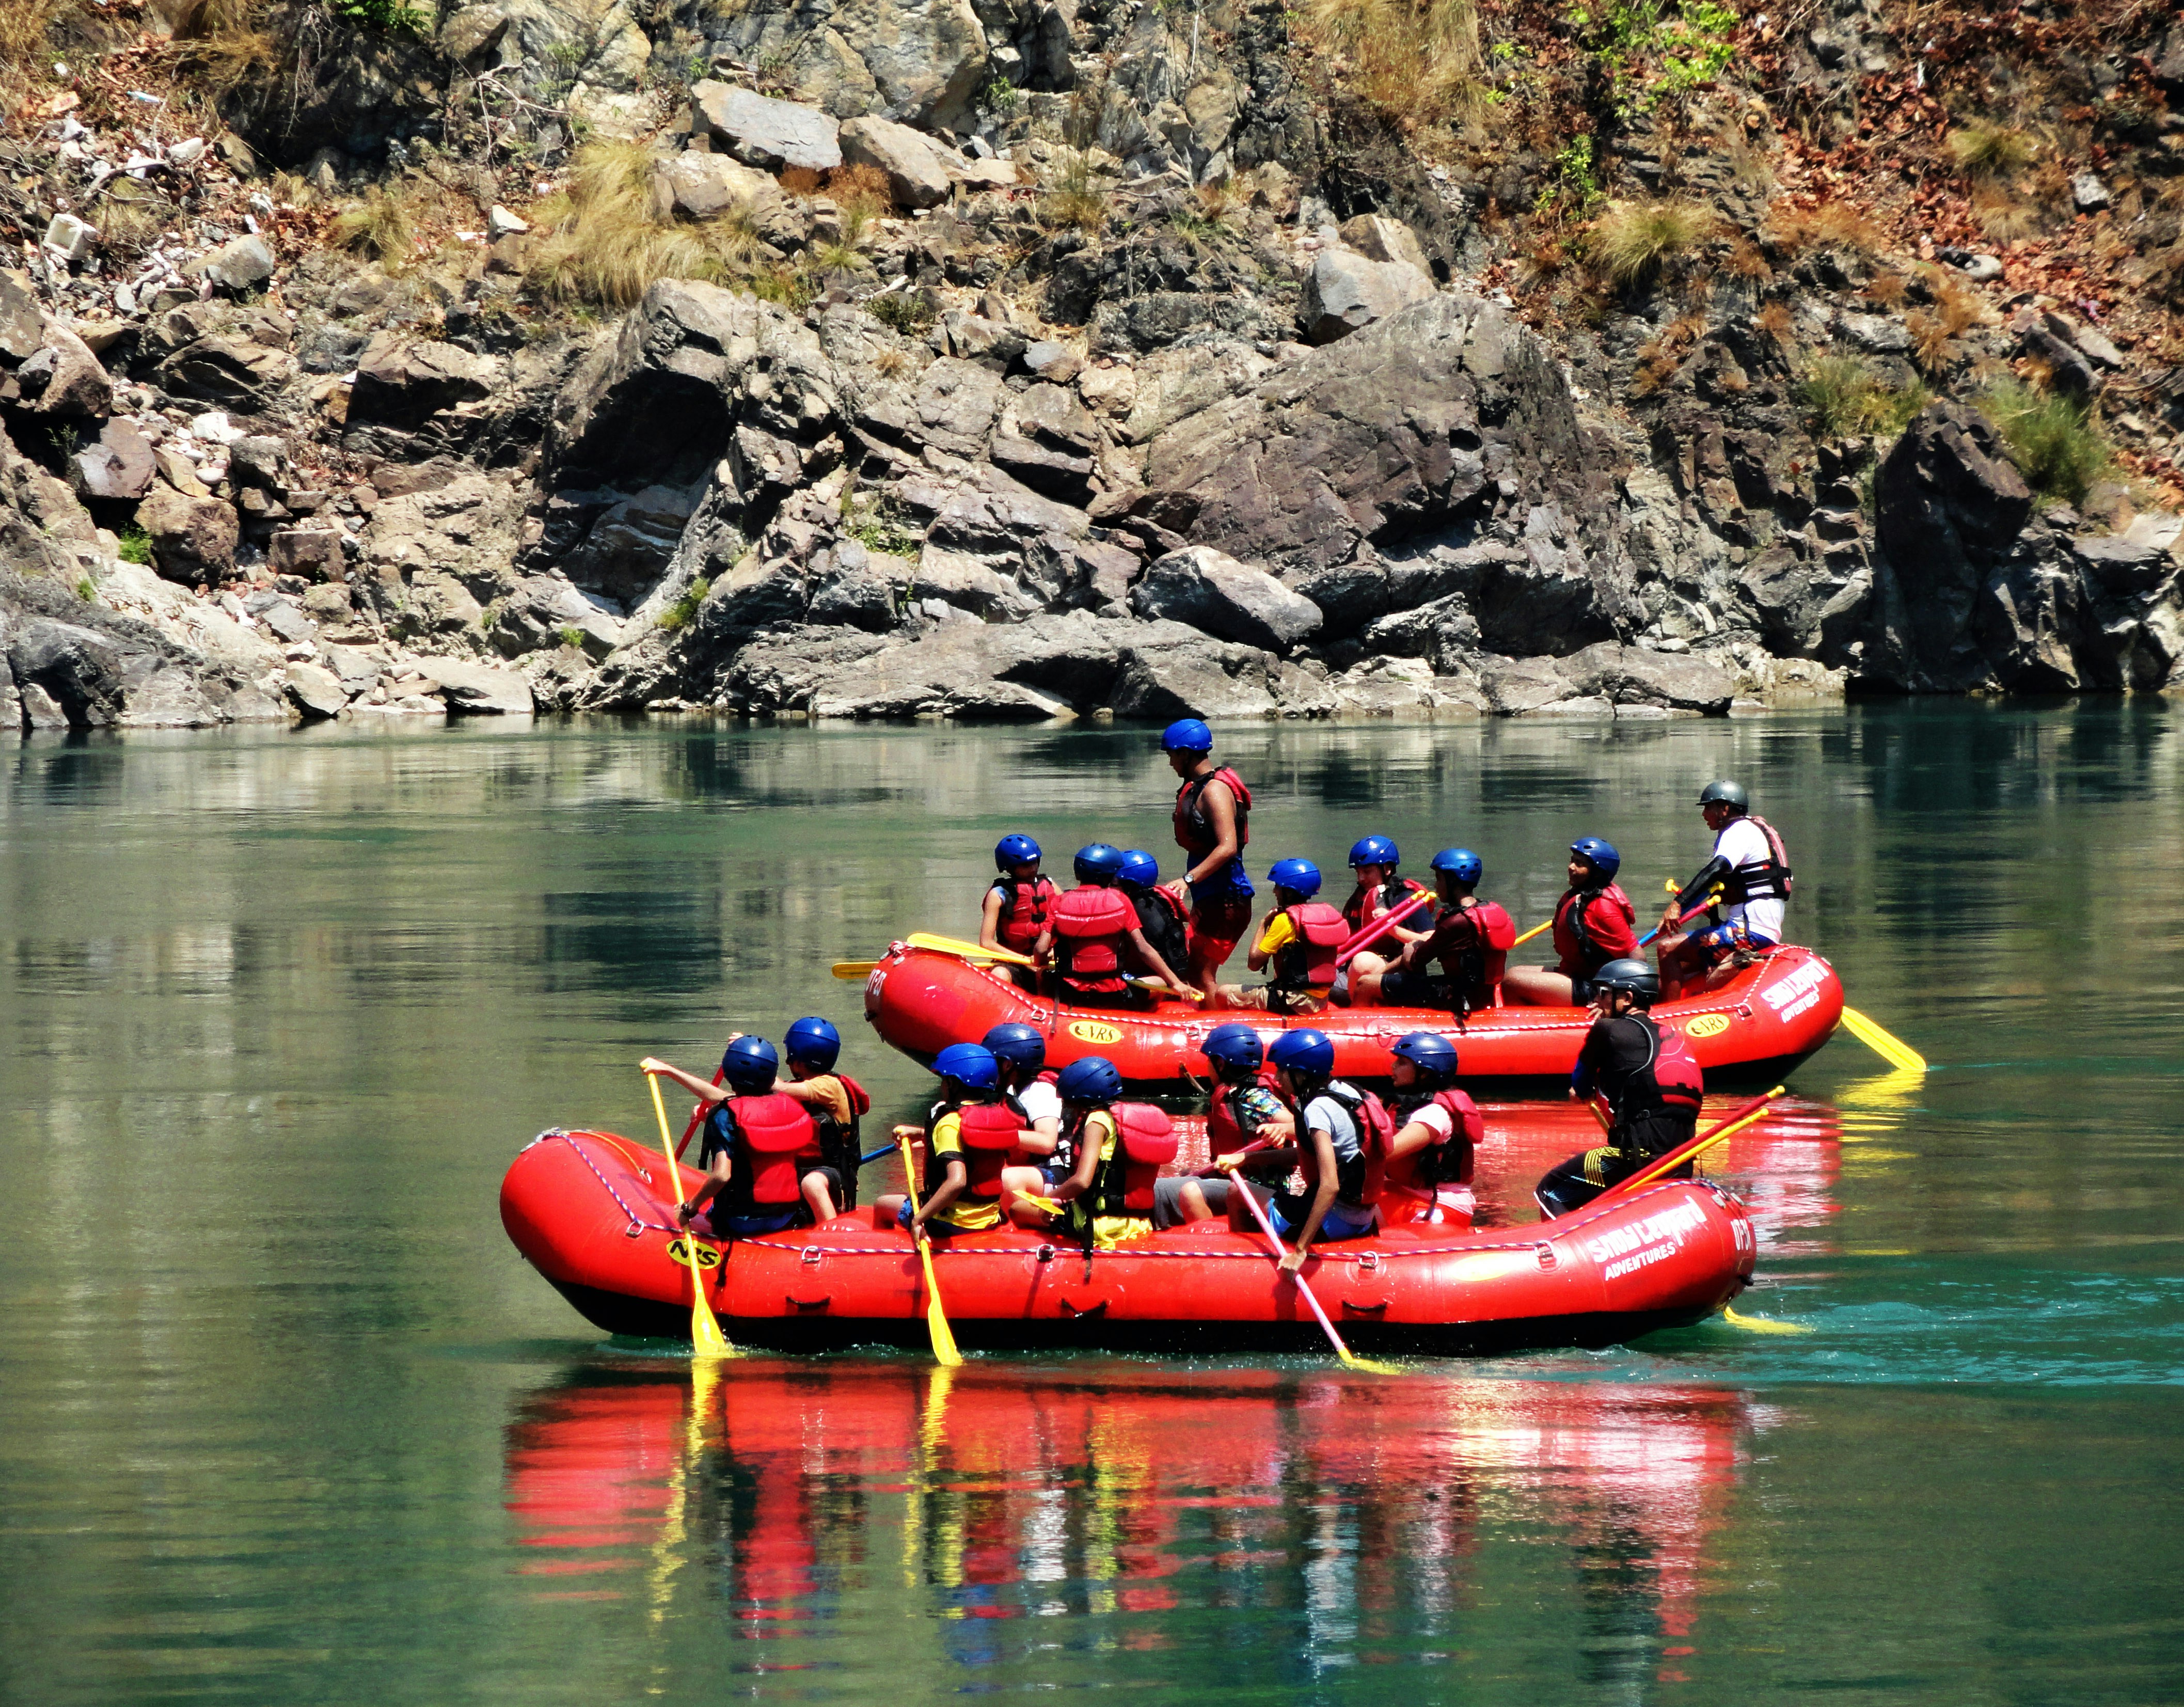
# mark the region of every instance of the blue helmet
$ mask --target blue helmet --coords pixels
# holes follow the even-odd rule
[[[1246,1074],[1256,1074],[1264,1061],[1263,1046],[1256,1032],[1248,1024],[1229,1023],[1215,1027],[1210,1033],[1198,1051],[1219,1069],[1226,1068]]]
[[[1120,875],[1122,881],[1146,887],[1156,885],[1159,880],[1159,866],[1154,856],[1144,850],[1127,850],[1123,851]]]
[[[1446,872],[1460,883],[1474,885],[1483,876],[1483,862],[1479,855],[1468,848],[1446,848],[1437,852],[1431,862],[1431,869],[1438,873]]]
[[[1164,752],[1178,752],[1209,753],[1212,745],[1212,732],[1208,725],[1201,719],[1187,717],[1172,722],[1162,732],[1162,746]]]
[[[1308,897],[1318,892],[1322,885],[1322,875],[1315,863],[1301,858],[1290,858],[1277,862],[1270,870],[1268,880],[1276,886]]]
[[[1330,1076],[1334,1071],[1334,1052],[1333,1041],[1323,1032],[1309,1029],[1286,1031],[1275,1040],[1268,1052],[1268,1057],[1276,1068],[1308,1078]]]
[[[777,1075],[778,1057],[773,1045],[763,1038],[747,1033],[729,1041],[721,1063],[723,1080],[739,1094],[762,1094],[771,1090]]]
[[[1018,833],[1006,835],[995,845],[994,856],[997,869],[1005,872],[1017,865],[1040,861],[1042,855],[1040,847],[1030,836]]]
[[[1400,864],[1400,853],[1395,842],[1390,838],[1376,834],[1365,837],[1355,843],[1349,854],[1348,863],[1352,868],[1364,865],[1395,867]]]
[[[1612,844],[1601,838],[1588,836],[1580,838],[1570,845],[1570,852],[1587,862],[1603,882],[1612,881],[1619,869],[1620,855]]]
[[[1453,1043],[1443,1035],[1422,1030],[1406,1035],[1392,1045],[1391,1054],[1408,1061],[1428,1077],[1445,1083],[1453,1079],[1457,1069],[1457,1052]]]
[[[944,1079],[952,1079],[972,1091],[994,1091],[1000,1086],[999,1064],[994,1053],[982,1045],[958,1043],[944,1048],[934,1058],[932,1069]]]
[[[832,1068],[838,1060],[842,1041],[837,1028],[822,1018],[814,1016],[798,1019],[788,1029],[783,1039],[783,1050],[788,1061],[816,1066],[822,1071]]]
[[[1123,869],[1125,856],[1120,850],[1104,843],[1095,843],[1081,848],[1074,856],[1073,867],[1076,878],[1082,883],[1111,884],[1119,878]]]
[[[1092,1056],[1081,1058],[1060,1070],[1056,1087],[1064,1102],[1104,1106],[1115,1101],[1123,1093],[1123,1081],[1117,1068],[1106,1057]]]
[[[1045,1037],[1038,1027],[1022,1022],[1006,1022],[994,1025],[984,1036],[982,1046],[999,1059],[1015,1067],[1035,1072],[1043,1066],[1045,1056]]]

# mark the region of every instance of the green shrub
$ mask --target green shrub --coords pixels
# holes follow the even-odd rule
[[[1663,200],[1644,203],[1626,203],[1612,205],[1591,229],[1587,250],[1596,268],[1615,285],[1624,287],[1650,282],[1671,261],[1691,249],[1713,232],[1715,219],[1706,209],[1688,202]]]
[[[132,525],[121,530],[118,536],[118,553],[121,561],[135,565],[149,565],[152,560],[152,548],[148,534],[142,528]]]
[[[558,629],[558,637],[566,647],[582,650],[585,637],[583,631],[573,625],[566,625]]]
[[[2110,447],[2086,406],[2058,394],[2040,392],[2020,383],[2007,382],[1983,394],[1978,403],[2002,434],[2012,461],[2037,495],[2075,505],[2082,502],[2090,488],[2113,469]]]
[[[1855,355],[1819,355],[1808,363],[1799,378],[1798,391],[1814,437],[1824,440],[1867,433],[1897,434],[1930,402],[1931,393],[1917,382],[1900,388],[1891,385]]]
[[[81,601],[93,602],[97,600],[98,590],[96,583],[89,575],[79,577],[75,587],[75,592]]]
[[[1039,204],[1038,218],[1049,229],[1072,227],[1095,235],[1105,223],[1109,201],[1085,153],[1074,150],[1061,161],[1046,186],[1046,193]]]
[[[679,597],[659,615],[658,622],[659,627],[671,632],[682,628],[694,620],[701,605],[710,590],[711,582],[706,577],[701,576],[693,580]]]
[[[404,3],[404,0],[331,0],[331,10],[334,17],[348,23],[421,36],[432,30],[432,14],[426,8]]]
[[[938,307],[931,293],[922,289],[886,293],[868,299],[865,305],[874,318],[904,337],[916,337],[929,331],[938,318]]]

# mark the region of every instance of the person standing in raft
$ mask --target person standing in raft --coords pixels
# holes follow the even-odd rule
[[[1125,858],[1120,851],[1102,842],[1082,848],[1073,860],[1078,886],[1060,898],[1034,946],[1032,957],[1043,968],[1051,962],[1067,1001],[1077,1007],[1097,1008],[1143,1008],[1152,1000],[1126,975],[1132,957],[1184,1000],[1193,993],[1145,939],[1129,898],[1115,887]]]
[[[994,1054],[981,1045],[954,1044],[939,1052],[932,1068],[941,1079],[941,1096],[928,1113],[923,1183],[915,1213],[905,1193],[883,1196],[874,1206],[883,1223],[890,1218],[916,1239],[991,1230],[1001,1225],[1002,1173],[1018,1137],[1017,1114],[1002,1102],[1000,1067]]]
[[[741,1033],[730,1040],[722,1062],[722,1085],[717,1087],[653,1057],[641,1062],[642,1071],[675,1080],[711,1107],[703,1124],[699,1163],[706,1177],[681,1205],[681,1221],[705,1236],[722,1239],[755,1236],[783,1230],[810,1212],[802,1195],[800,1157],[817,1152],[816,1125],[803,1104],[776,1091],[778,1057],[773,1046],[763,1038]]]
[[[1591,1001],[1591,979],[1607,962],[1636,954],[1634,906],[1615,882],[1620,856],[1610,842],[1588,835],[1571,844],[1568,870],[1569,886],[1557,903],[1552,919],[1552,940],[1560,959],[1555,966],[1509,969],[1503,981],[1504,996],[1510,1003],[1538,1006],[1584,1006]]]
[[[1159,884],[1159,865],[1152,854],[1142,850],[1124,850],[1117,887],[1132,901],[1140,929],[1166,966],[1180,973],[1187,968],[1189,955],[1188,910]]]
[[[1060,892],[1053,882],[1040,873],[1041,851],[1037,842],[1027,834],[1013,834],[1003,837],[994,850],[998,876],[984,895],[978,940],[981,946],[1030,956]],[[1011,974],[1028,988],[1035,986],[1035,976],[1016,968]]]
[[[1392,1222],[1468,1220],[1475,1205],[1470,1188],[1474,1178],[1476,1147],[1484,1137],[1483,1120],[1473,1100],[1456,1085],[1458,1057],[1455,1044],[1438,1033],[1421,1031],[1406,1035],[1392,1046],[1390,1074],[1396,1130],[1389,1145],[1381,1207],[1384,1218]]]
[[[1243,864],[1242,850],[1249,843],[1250,791],[1232,767],[1215,765],[1211,756],[1212,731],[1201,719],[1183,718],[1168,724],[1162,737],[1162,748],[1181,782],[1173,812],[1173,837],[1187,856],[1186,871],[1168,892],[1190,910],[1190,956],[1185,975],[1210,1003],[1219,998],[1219,973],[1249,929],[1254,890]]]
[[[794,1022],[784,1035],[783,1047],[791,1079],[775,1083],[777,1091],[803,1105],[813,1118],[816,1139],[815,1147],[802,1158],[801,1193],[815,1222],[824,1222],[855,1207],[857,1174],[861,1156],[861,1119],[871,1107],[871,1097],[852,1077],[834,1072],[842,1046],[838,1030],[825,1018],[811,1015]]]
[[[1276,862],[1267,879],[1274,888],[1276,910],[1268,915],[1259,939],[1246,957],[1251,971],[1272,970],[1272,981],[1262,987],[1221,986],[1221,998],[1226,1006],[1263,1008],[1279,1014],[1316,1014],[1326,1009],[1336,974],[1335,957],[1349,933],[1341,914],[1330,905],[1313,901],[1322,884],[1321,873],[1311,861],[1294,857]]]
[[[1284,1149],[1260,1152],[1259,1156],[1278,1163],[1285,1159],[1301,1168],[1306,1184],[1302,1193],[1275,1193],[1248,1181],[1244,1186],[1264,1202],[1277,1236],[1295,1241],[1280,1261],[1284,1273],[1299,1271],[1312,1244],[1368,1237],[1376,1229],[1377,1167],[1393,1134],[1392,1118],[1376,1096],[1333,1077],[1334,1044],[1323,1032],[1302,1029],[1284,1032],[1268,1051],[1283,1102],[1292,1113],[1299,1141]],[[1229,1224],[1237,1231],[1255,1231],[1256,1222],[1232,1185],[1228,1205]],[[1233,1153],[1216,1158],[1223,1171],[1245,1159]]]
[[[1424,890],[1424,885],[1399,875],[1400,852],[1392,839],[1373,834],[1354,843],[1348,859],[1355,877],[1354,890],[1340,911],[1349,931],[1353,936]],[[1377,941],[1380,954],[1361,953],[1357,962],[1339,968],[1332,996],[1336,1002],[1349,1002],[1354,975],[1382,967],[1407,944],[1428,933],[1412,927],[1423,922],[1413,913],[1407,923],[1395,925]]]
[[[1084,1057],[1061,1070],[1056,1085],[1063,1102],[1065,1137],[1075,1158],[1072,1172],[1053,1188],[1052,1200],[1061,1206],[1067,1230],[1090,1252],[1147,1237],[1153,1231],[1156,1177],[1162,1164],[1173,1157],[1177,1144],[1167,1114],[1148,1104],[1117,1106],[1124,1085],[1120,1071],[1105,1057]]]
[[[1386,961],[1365,950],[1352,962],[1351,1001],[1354,1007],[1390,1006],[1443,1009],[1461,1015],[1499,1005],[1507,954],[1518,936],[1513,919],[1498,903],[1478,901],[1474,893],[1483,875],[1483,860],[1468,848],[1450,848],[1437,852],[1433,860],[1440,903],[1429,929],[1409,940],[1400,952]],[[1437,960],[1444,976],[1432,979],[1427,968]]]
[[[1663,911],[1657,946],[1664,999],[1672,999],[1692,985],[1712,987],[1782,941],[1786,901],[1793,890],[1793,875],[1781,835],[1766,821],[1750,813],[1747,793],[1739,784],[1725,779],[1711,782],[1699,795],[1699,808],[1715,838],[1713,856]],[[1719,886],[1724,911],[1719,921],[1686,933],[1681,918]]]
[[[1594,1020],[1583,1043],[1572,1077],[1572,1097],[1587,1102],[1597,1094],[1609,1105],[1607,1143],[1562,1163],[1539,1182],[1535,1196],[1547,1216],[1558,1216],[1582,1206],[1693,1136],[1703,1093],[1703,1075],[1679,1027],[1655,1021],[1647,1011],[1661,992],[1658,976],[1644,961],[1623,957],[1600,968],[1592,980]],[[1689,1178],[1692,1169],[1687,1161],[1669,1177]]]

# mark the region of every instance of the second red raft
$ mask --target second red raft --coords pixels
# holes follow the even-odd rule
[[[1412,1031],[1437,1031],[1457,1042],[1465,1083],[1493,1082],[1496,1095],[1563,1090],[1592,1014],[1579,1007],[1498,1007],[1474,1013],[1462,1026],[1446,1011],[1397,1007],[1334,1008],[1309,1017],[1285,1017],[1254,1010],[1215,1010],[1170,1000],[1143,1012],[1082,1010],[1025,991],[1001,969],[983,968],[956,957],[896,943],[864,982],[866,1016],[887,1043],[923,1063],[951,1043],[979,1040],[994,1024],[1016,1020],[1038,1025],[1048,1036],[1047,1063],[1056,1068],[1089,1055],[1108,1057],[1133,1085],[1160,1090],[1207,1068],[1197,1049],[1216,1024],[1245,1020],[1269,1041],[1284,1029],[1307,1027],[1324,1031],[1335,1043],[1337,1075],[1372,1080],[1387,1075],[1391,1043]],[[1765,956],[1720,988],[1653,1007],[1654,1018],[1681,1028],[1713,1090],[1763,1089],[1779,1082],[1829,1040],[1842,1016],[1843,990],[1834,968],[1810,948],[1786,945]]]

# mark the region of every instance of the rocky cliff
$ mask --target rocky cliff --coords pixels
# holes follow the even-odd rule
[[[387,3],[46,1],[9,73],[1,197],[21,263],[0,281],[0,728],[694,707],[760,715],[1012,719],[1416,714],[1664,717],[1850,693],[2158,691],[2184,684],[2175,461],[2184,409],[2176,327],[2184,184],[2184,30],[2153,8],[2027,8],[1979,36],[1849,0],[1795,28],[1713,4],[1569,14],[1337,0],[1305,9],[1033,0],[582,6],[522,0],[429,12]],[[1992,116],[2038,77],[2066,121],[2028,128]]]

